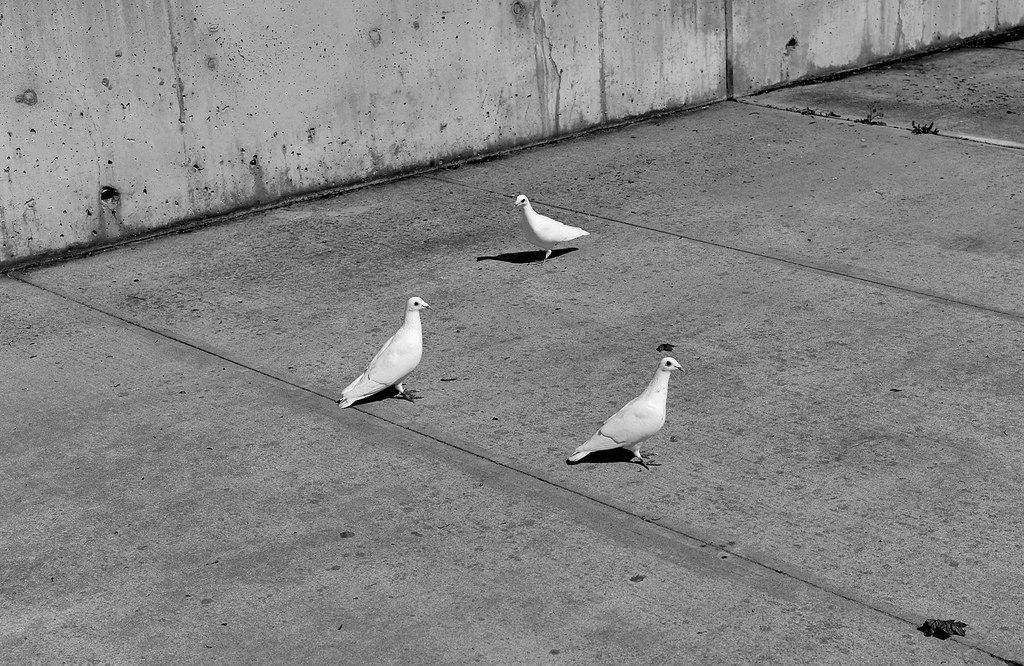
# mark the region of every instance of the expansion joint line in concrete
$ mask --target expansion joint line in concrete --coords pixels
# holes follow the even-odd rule
[[[1024,144],[1015,141],[992,138],[945,131],[937,128],[935,136],[953,139],[1014,150],[1024,150]],[[756,100],[754,95],[749,97],[732,99],[731,101],[749,106],[794,114],[807,115],[806,110],[792,107],[773,104],[769,102]],[[846,124],[863,124],[863,120],[854,117],[841,115],[822,113],[813,113],[814,118],[821,118],[828,121]],[[913,132],[913,127],[885,124],[869,125],[883,130],[887,129],[902,132]]]
[[[541,473],[522,468],[489,452],[464,443],[457,443],[414,427],[384,417],[367,410],[354,407],[361,414],[439,445],[444,449],[456,450],[473,460],[497,467],[513,475],[521,481],[538,484],[571,498],[586,500],[590,507],[614,516],[638,522],[656,530],[655,535],[675,546],[685,545],[687,541],[724,552],[760,570],[790,580],[869,611],[874,612],[916,629],[922,617],[894,607],[886,608],[879,604],[870,602],[801,575],[772,565],[730,549],[723,541],[694,535],[698,530],[659,518],[640,514],[609,497],[564,484]],[[267,370],[254,367],[223,352],[216,351],[169,331],[145,325],[57,290],[32,281],[21,273],[12,273],[7,276],[58,298],[117,321],[124,325],[168,340],[207,356],[218,359],[244,371],[251,372],[271,381],[335,403],[335,399],[321,390],[293,381]],[[964,648],[975,650],[1012,666],[1024,666],[1014,659],[1001,656],[994,651],[966,638],[952,637],[957,644]],[[594,528],[600,531],[602,523],[595,523]]]
[[[933,292],[913,288],[868,277],[860,276],[793,259],[744,248],[637,223],[610,217],[561,205],[534,199],[534,202],[553,209],[586,216],[596,219],[665,235],[703,246],[711,247],[797,268],[822,275],[869,284],[901,293],[974,310],[1024,323],[1024,313],[1003,309],[959,299]],[[507,199],[516,199],[514,195],[425,173],[421,178],[433,180],[450,185],[483,192]]]

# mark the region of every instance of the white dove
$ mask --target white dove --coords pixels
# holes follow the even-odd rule
[[[649,469],[648,464],[659,464],[645,459],[639,451],[641,443],[654,435],[661,429],[665,422],[668,385],[671,372],[682,369],[681,365],[673,358],[665,357],[660,362],[657,370],[649,385],[639,396],[628,403],[606,421],[597,432],[586,442],[578,447],[568,459],[567,463],[577,462],[592,452],[613,449],[621,447],[630,450],[634,455],[630,462],[636,462]]]
[[[419,364],[422,354],[422,331],[419,310],[431,309],[430,305],[420,298],[413,297],[408,300],[403,324],[393,336],[386,341],[382,347],[370,361],[365,371],[343,390],[343,400],[339,401],[340,407],[345,408],[357,401],[373,395],[393,385],[397,388],[400,396],[411,401],[416,397],[406,390],[402,382]]]
[[[570,241],[580,237],[589,235],[589,232],[577,227],[569,226],[536,212],[525,195],[519,195],[516,200],[516,205],[522,209],[523,228],[532,243],[546,251],[542,261],[548,258],[557,243]]]

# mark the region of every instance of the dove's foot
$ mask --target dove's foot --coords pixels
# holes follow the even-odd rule
[[[552,253],[552,250],[547,250],[544,256],[541,261],[543,261],[549,258]]]
[[[640,452],[637,452],[634,456],[630,461],[631,462],[637,463],[645,467],[645,469],[650,469],[650,466],[660,466],[660,463],[653,460],[649,458],[644,458]],[[648,454],[649,457],[651,454]]]
[[[396,387],[398,391],[398,397],[413,402],[421,397],[417,392],[410,389],[406,389],[401,383]]]

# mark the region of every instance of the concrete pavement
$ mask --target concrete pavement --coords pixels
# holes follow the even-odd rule
[[[757,100],[729,103],[259,215],[19,274],[1,282],[7,321],[4,431],[10,432],[4,585],[11,620],[0,641],[22,659],[351,660],[365,661],[965,663],[1024,659],[1020,479],[1024,330],[1021,284],[1023,153],[1010,148],[767,108]],[[672,379],[668,423],[655,444],[663,465],[650,473],[628,464],[563,465],[565,456],[649,379],[664,341],[686,368]],[[415,404],[385,398],[341,413],[330,403],[400,320],[402,304],[413,293],[436,306],[424,318],[426,356],[409,383],[425,397]],[[538,264],[515,229],[514,195],[528,193],[539,211],[592,231],[574,250]],[[924,61],[942,94],[979,60],[968,49]],[[914,629],[926,617],[959,618],[971,625],[966,638],[941,642]],[[964,111],[972,132],[1003,139],[1007,126]],[[856,92],[882,73],[826,83]]]

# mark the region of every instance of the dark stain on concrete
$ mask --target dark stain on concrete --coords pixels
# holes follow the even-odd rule
[[[512,15],[517,26],[521,29],[525,29],[528,18],[528,11],[526,5],[519,0],[516,0],[511,7]]]
[[[15,97],[15,102],[25,104],[29,106],[34,106],[38,101],[38,97],[36,93],[33,89],[27,89]]]
[[[102,240],[123,236],[124,227],[121,212],[122,199],[120,191],[116,187],[105,185],[100,188],[99,195],[99,215],[96,221],[96,226],[92,231],[93,235]]]
[[[206,67],[211,70],[215,70],[217,66],[217,62],[215,56],[209,54],[205,60]]]
[[[173,20],[173,11],[169,0],[165,0],[165,10],[167,15],[172,64],[176,80],[174,86],[177,98],[179,110],[179,129],[184,133],[184,126],[186,122],[186,116],[183,92],[184,86],[180,73],[180,68],[178,60],[178,49]]]
[[[262,166],[259,161],[258,155],[254,154],[249,163],[249,169],[253,176],[254,190],[255,198],[260,201],[265,201],[271,198],[266,186],[265,175]]]
[[[561,71],[553,57],[553,43],[547,32],[546,25],[540,3],[538,2],[530,6],[529,12],[537,42],[535,49],[535,73],[538,92],[538,102],[541,115],[542,127],[545,133],[552,131],[557,135],[559,130]],[[554,90],[554,106],[553,113],[549,108],[549,98],[553,84]]]

